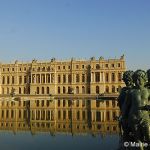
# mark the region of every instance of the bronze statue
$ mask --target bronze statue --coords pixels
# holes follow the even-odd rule
[[[123,78],[122,78],[125,83],[126,87],[123,87],[121,90],[120,94],[118,98],[118,104],[121,112],[121,116],[119,117],[119,121],[120,131],[124,133],[121,133],[121,135],[123,139],[123,140],[127,140],[128,139],[130,130],[128,126],[128,122],[127,120],[128,118],[123,115],[123,114],[125,107],[124,105],[126,105],[127,97],[129,96],[127,96],[133,88],[133,86],[134,86],[132,77],[134,72],[129,70],[130,71],[126,71],[123,75]]]
[[[123,78],[122,78],[125,83],[126,87],[123,87],[121,90],[120,94],[118,98],[118,104],[121,111],[122,111],[123,105],[125,101],[126,97],[129,92],[133,87],[134,83],[133,85],[133,81],[132,77],[134,72],[129,70],[130,71],[126,71],[123,75]]]
[[[129,127],[135,138],[134,140],[139,143],[141,142],[145,142],[149,143],[150,141],[149,122],[149,117],[148,106],[150,95],[150,91],[146,86],[145,88],[145,84],[147,80],[147,75],[145,71],[141,70],[138,70],[134,72],[133,76],[133,80],[135,84],[135,87],[128,93],[127,98],[123,112],[123,116],[128,119],[128,123]]]
[[[147,76],[144,70],[138,70],[134,73],[133,78],[133,79],[135,83],[135,87],[131,94],[131,106],[129,116],[130,120],[129,121],[131,120],[130,124],[133,124],[131,123],[132,121],[134,125],[131,125],[137,136],[137,138],[140,138],[142,134],[144,139],[144,140],[149,142],[150,141],[149,128],[149,115],[148,111],[143,111],[138,109],[141,107],[146,107],[144,106],[148,105],[149,101],[148,101],[150,97],[150,91],[146,88],[144,86],[147,80]],[[136,130],[134,126],[135,126],[137,125],[140,127]]]

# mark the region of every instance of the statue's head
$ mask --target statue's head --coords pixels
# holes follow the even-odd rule
[[[134,72],[130,70],[129,70],[125,72],[124,71],[123,77],[124,78],[122,78],[126,85],[127,86],[132,86],[133,84],[133,80],[132,75],[133,77]]]
[[[150,69],[148,69],[147,72],[148,82],[150,82]]]
[[[137,87],[138,86],[144,85],[147,80],[147,75],[145,71],[143,70],[138,70],[134,72],[133,77],[133,81]]]

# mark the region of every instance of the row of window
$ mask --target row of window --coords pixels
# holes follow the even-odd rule
[[[76,107],[79,107],[80,104],[79,103],[80,100],[62,100],[58,99],[57,102],[57,106],[59,107],[63,106],[61,107],[71,107],[71,106],[75,104],[73,103],[76,103]],[[43,106],[49,107],[50,106],[50,102],[48,99],[47,101],[43,100],[39,101],[41,100],[36,100],[35,103],[36,103],[36,107],[40,107],[38,106],[45,107]],[[81,104],[83,108],[84,107],[87,106],[85,105],[89,103],[85,100],[80,101],[83,103]]]
[[[10,72],[13,71],[11,72],[18,71],[26,71],[31,69],[31,67],[26,68],[28,67],[21,68],[23,67],[17,68],[13,68],[15,67],[11,68],[4,68],[2,69],[4,73],[6,70],[6,72]],[[18,70],[17,71],[17,69],[18,69]]]
[[[118,87],[117,87],[113,85],[110,87],[111,86],[106,86],[105,89],[105,93],[114,93],[119,92],[119,91],[121,88],[120,84]],[[102,93],[100,91],[100,86],[97,85],[95,91],[96,89],[96,93],[98,94]]]
[[[113,64],[115,63],[110,64],[106,63],[106,64],[100,67],[100,64],[96,64],[93,69],[99,69],[104,67],[107,68],[111,68],[109,67],[113,68],[117,67],[120,68],[121,67],[121,63]],[[76,64],[75,67],[75,69],[85,69],[86,67],[86,65],[80,64],[82,65]],[[64,69],[72,69],[71,68],[70,64],[69,66],[57,66],[58,71],[59,70]],[[90,68],[90,65],[88,65],[87,68]],[[68,67],[69,68],[67,68],[67,67]]]
[[[76,86],[75,89],[74,93],[75,92],[77,94],[83,94],[90,93],[90,89],[88,87],[86,90],[85,86],[79,87],[80,86]],[[110,89],[110,86],[106,86],[105,89],[105,93],[114,93],[118,92],[121,88],[121,86],[115,87],[113,84]],[[68,93],[66,87],[59,87],[58,85],[58,94],[63,94]],[[95,88],[96,94],[100,94],[101,93],[100,88],[100,86],[96,86]],[[68,92],[70,88],[71,87],[68,87]]]
[[[58,110],[57,115],[58,120],[61,120],[72,119],[73,116],[73,119],[78,120],[83,120],[87,119],[87,111],[84,110],[80,111],[76,111],[76,113],[72,113],[72,110]],[[41,111],[37,110],[35,113],[33,110],[32,115],[32,117],[31,117],[34,121],[34,119],[39,120],[47,120],[49,119],[54,120],[54,112],[52,111],[43,110]],[[118,114],[117,113],[116,111],[106,111],[106,113],[105,113],[98,111],[97,111],[95,115],[96,119],[95,121],[114,121],[114,120]],[[90,118],[93,120],[94,120],[94,118]],[[106,115],[105,117],[103,116]]]
[[[20,101],[17,103],[16,103],[12,101],[2,101],[2,106],[12,107],[15,106],[21,106],[25,107],[27,105],[27,101]]]
[[[76,120],[83,120],[87,119],[87,112],[84,110],[80,111],[76,111],[76,113],[72,114],[72,110],[58,110],[57,117],[60,120],[72,119],[72,117]],[[45,110],[39,111],[41,110],[37,110],[35,111],[31,111],[30,116],[31,114],[30,118],[33,120],[54,120],[54,111],[49,110]],[[7,118],[12,119],[16,117],[16,110],[2,110],[1,113],[1,117],[2,119],[6,118],[7,120]],[[27,119],[29,117],[29,113],[25,110],[19,110],[18,113],[18,119]],[[116,111],[110,112],[112,111],[107,111],[106,114],[106,121],[114,120],[114,119],[117,115]],[[103,113],[99,111],[97,111],[96,114],[96,121],[104,121],[104,113]],[[94,118],[92,119],[91,117],[92,121]]]
[[[38,74],[33,74],[32,77],[32,83],[54,83],[54,74],[51,74],[51,77],[50,74],[40,74],[42,75]],[[117,82],[115,81],[121,82],[122,80],[122,73],[118,73],[116,77],[116,74],[114,73],[106,73],[105,76],[105,81],[108,82]],[[71,74],[65,75],[67,74],[62,75],[58,74],[57,79],[58,77],[58,83],[70,83],[72,82],[72,78]],[[91,80],[91,78],[88,74],[86,77],[86,74],[82,74],[80,79],[80,74],[76,74],[76,78],[75,78],[76,83],[81,82],[90,82]],[[15,77],[13,76],[3,76],[2,79],[2,84],[15,84]],[[25,83],[23,84],[30,83],[31,83],[31,76],[19,76],[19,84]],[[101,79],[100,72],[96,72],[95,75],[95,77],[94,81],[96,82],[100,82]],[[117,76],[117,80],[116,78]]]
[[[106,73],[105,80],[107,82],[111,82],[109,81],[116,82],[116,81],[121,82],[122,80],[122,73],[114,74],[116,73]],[[85,74],[79,75],[81,74],[76,74],[76,80],[74,80],[78,83],[79,82],[87,82],[85,81],[89,82],[91,81],[91,77],[89,76],[87,76],[87,79]],[[61,78],[61,75],[58,75],[58,83],[62,83],[60,82],[65,83],[66,83],[66,75],[63,75],[63,78]],[[102,77],[100,76],[100,72],[96,72],[95,74],[95,78],[94,81],[96,82],[100,82],[100,81]],[[71,74],[69,74],[68,77],[68,82],[71,82]],[[81,75],[81,79],[80,81],[80,77]]]
[[[69,92],[71,88],[72,87],[65,88],[67,87],[62,87],[62,88],[58,86],[58,94],[63,94],[61,93],[65,94],[69,93]],[[76,94],[79,94],[80,93],[79,89],[80,90],[79,86],[76,86],[75,90]],[[86,93],[86,89],[85,86],[82,86],[82,94],[85,94]]]
[[[21,71],[19,72],[24,71],[31,70],[31,67],[20,67],[16,68],[12,67],[14,68],[4,68],[2,69],[4,73],[6,70],[6,72],[10,72],[13,71],[11,72],[17,71]],[[51,69],[49,65],[48,67],[36,67],[38,68],[34,67],[33,66],[32,71],[49,71],[54,69],[52,67]]]
[[[115,67],[119,68],[121,67],[121,63],[113,63],[109,64],[111,63],[108,63],[104,64],[104,65],[100,67],[100,64],[97,64],[93,67],[96,69],[100,69],[101,67],[104,68],[102,67],[109,68],[117,68]],[[13,71],[11,72],[18,71],[24,71],[31,70],[31,67],[22,67],[14,68],[16,67],[8,68],[10,67],[6,67],[2,69],[4,73],[6,70],[6,72]],[[45,66],[41,67],[34,67],[33,66],[32,71],[48,71],[52,70],[50,71],[54,70],[54,68],[49,66],[48,67],[44,67]],[[64,70],[69,69],[69,70],[71,69],[71,65],[67,65],[69,64],[61,66],[59,65],[57,66],[57,70],[62,70],[62,69]],[[75,67],[75,69],[85,69],[85,67],[86,69],[86,65],[80,64],[82,65],[76,64]],[[87,66],[89,69],[90,67],[90,65]]]
[[[74,106],[78,107],[80,106],[84,107],[88,105],[89,105],[89,101],[87,100],[77,100],[79,99],[75,100],[62,100],[58,99],[57,102],[57,107],[69,107]],[[43,100],[39,101],[41,100],[36,100],[35,103],[36,103],[36,107],[44,107],[44,106],[48,107],[50,106],[50,102],[48,99],[47,101]],[[110,107],[113,108],[118,106],[119,105],[115,102],[117,101],[106,101],[106,107]],[[96,107],[101,107],[101,103],[100,101],[96,101]],[[110,104],[111,102],[111,106]],[[103,103],[102,104],[103,106]]]
[[[118,115],[116,111],[110,112],[112,111],[106,111],[105,116],[106,114],[105,119],[105,121],[114,121],[117,115]],[[97,111],[96,114],[96,121],[104,121],[104,116],[103,112]]]
[[[18,91],[19,92],[15,94],[30,94],[30,87],[25,87],[23,88],[19,87]],[[2,94],[11,94],[12,90],[12,88],[7,88],[9,87],[5,88],[2,87]],[[15,88],[15,90],[16,90],[16,89]]]
[[[117,101],[108,101],[110,100],[106,101],[106,107],[110,107],[113,108],[118,107],[118,103],[115,102]],[[96,101],[96,107],[101,107],[101,103],[102,105],[104,104],[100,101]],[[112,105],[110,105],[111,102]]]
[[[57,102],[57,107],[69,107],[74,106],[78,107],[80,106],[84,107],[88,105],[90,103],[86,100],[62,100],[58,99]],[[36,100],[35,103],[36,103],[36,107],[45,107],[43,106],[49,107],[51,102],[48,99],[47,101],[43,100],[39,101],[41,100]],[[15,106],[15,102],[3,101],[2,102],[2,107],[4,106],[11,107]],[[118,106],[118,104],[114,101],[106,101],[106,107],[110,107],[110,102],[112,102],[111,109],[113,106],[113,108]],[[18,104],[18,106],[22,106],[25,107],[27,103],[27,101],[19,101]],[[100,101],[96,101],[96,107],[101,107],[101,103]]]
[[[33,126],[31,127],[44,128],[51,128],[55,125],[52,123],[47,123],[41,122],[43,123],[37,122],[35,123],[30,124]],[[67,130],[71,128],[71,124],[57,123],[57,128],[60,129],[67,129]],[[88,127],[87,124],[77,124],[73,126],[75,127],[74,128],[78,130],[87,130]],[[117,131],[118,127],[117,125],[107,125],[105,129],[106,132],[106,130],[109,131]],[[12,123],[7,123],[9,122],[3,123],[4,122],[0,123],[0,126],[3,127],[12,127],[17,125],[15,123],[15,125]],[[103,130],[104,126],[100,124],[95,124],[97,125],[93,124],[91,128],[99,130]],[[24,123],[18,123],[18,127],[28,127],[28,124]]]
[[[15,84],[15,76],[3,76],[2,79],[2,84]],[[19,84],[25,83],[24,84],[32,82],[31,81],[31,76],[19,76]]]
[[[76,86],[74,90],[75,93],[78,94],[84,94],[88,93],[89,95],[90,91],[90,88],[86,88],[85,86],[79,87],[80,86]],[[50,87],[37,87],[35,93],[33,94],[50,94]],[[114,93],[118,92],[121,88],[121,86],[115,87],[117,86],[112,85],[110,89],[110,86],[106,86],[105,89],[105,93]],[[71,89],[71,87],[70,86],[66,87],[63,86],[63,87],[58,86],[57,91],[58,94],[66,94],[70,93]],[[18,92],[18,94],[30,94],[30,87],[25,87],[23,88],[19,87]],[[2,86],[2,94],[10,94],[12,89],[13,88],[3,88]],[[101,87],[97,85],[95,88],[96,94],[100,94],[101,93],[100,88]]]
[[[110,82],[111,79],[111,82],[119,81],[120,83],[122,80],[122,73],[118,73],[116,77],[116,74],[115,73],[111,73],[110,75],[110,73],[106,73],[105,76],[105,80],[106,82]],[[116,78],[117,76],[117,80]]]

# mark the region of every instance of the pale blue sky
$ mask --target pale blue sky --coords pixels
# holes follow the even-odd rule
[[[118,58],[123,54],[125,54],[128,69],[150,69],[150,60],[149,62],[150,54],[150,0],[0,0],[0,62],[9,62],[17,59],[21,61],[30,61],[34,58],[41,60],[48,60],[53,57],[60,59],[67,59],[72,57],[81,58],[89,58],[93,56],[97,57],[102,56],[107,59],[110,58]]]

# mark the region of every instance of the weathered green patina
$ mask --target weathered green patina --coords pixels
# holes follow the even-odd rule
[[[149,123],[150,125],[149,118],[149,113],[150,107],[149,103],[150,95],[150,90],[148,84],[149,86],[150,80],[150,70],[147,71],[147,74],[145,71],[141,70],[136,70],[133,75],[132,73],[132,78],[133,80],[130,79],[130,85],[129,83],[127,84],[125,79],[123,78],[124,81],[126,85],[127,86],[123,88],[118,99],[119,106],[122,114],[121,124],[123,129],[123,134],[125,138],[124,137],[123,141],[129,141],[130,143],[130,136],[131,134],[133,138],[134,137],[132,140],[138,143],[142,143],[145,142],[150,143],[150,138]],[[143,149],[145,148],[141,146],[139,149]],[[124,76],[128,73],[126,72],[125,71]],[[131,78],[131,73],[130,76]],[[133,85],[134,82],[134,87]],[[148,79],[148,83],[147,81]]]

